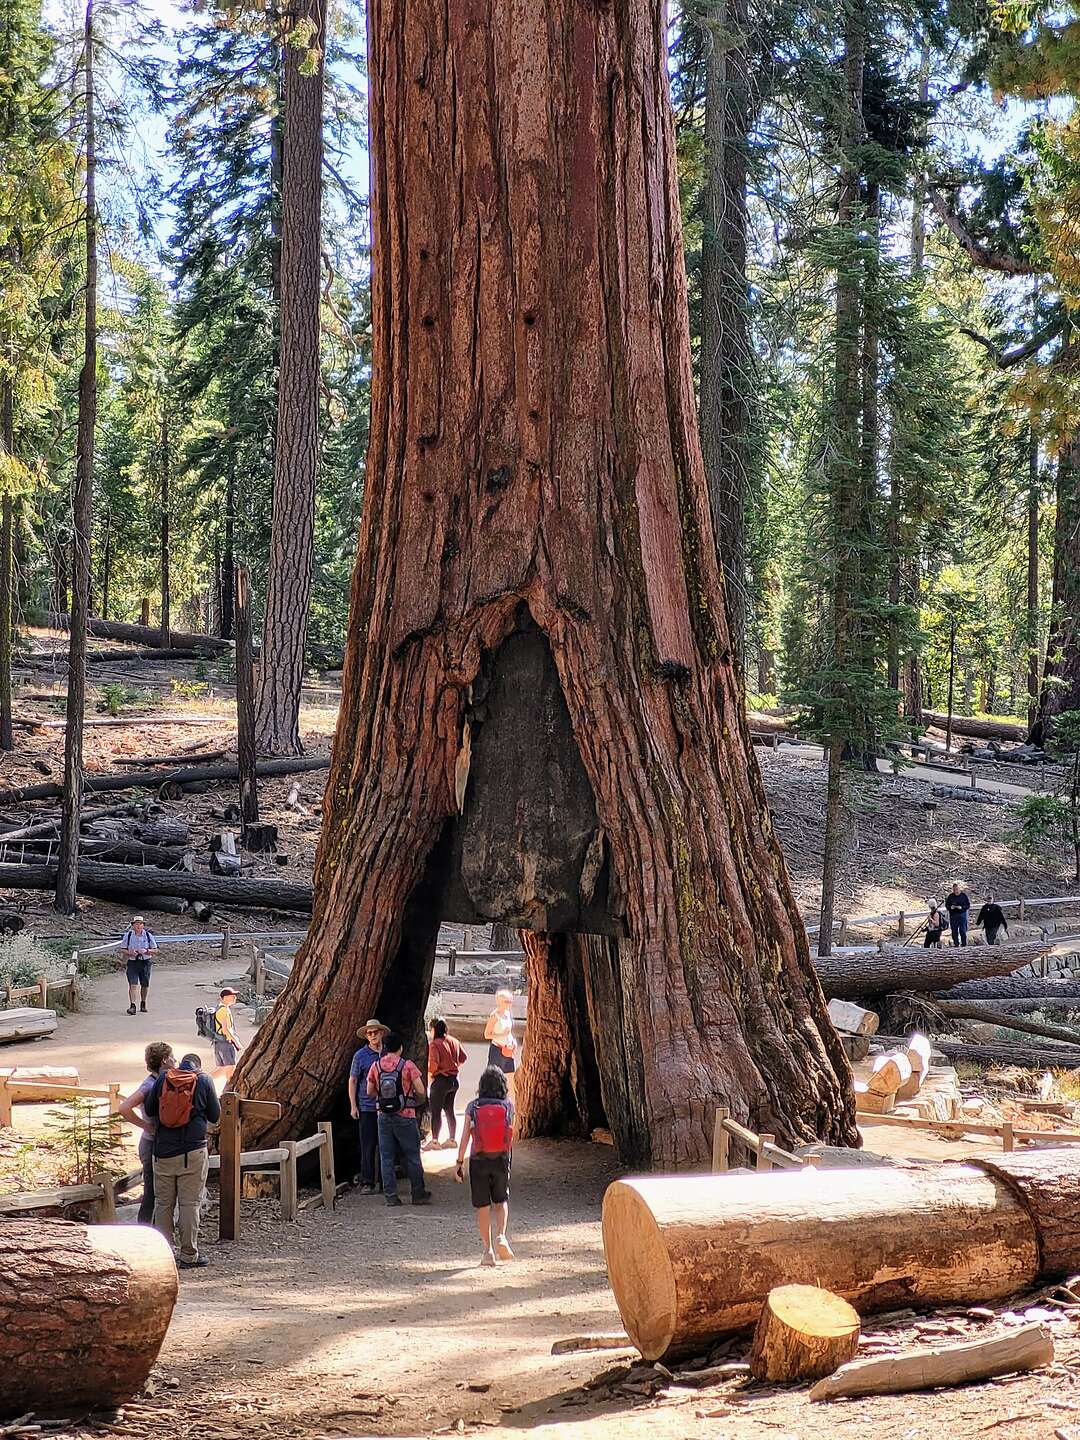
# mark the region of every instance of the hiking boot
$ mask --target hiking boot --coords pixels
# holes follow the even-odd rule
[[[395,1195],[386,1198],[386,1205],[392,1207],[401,1207],[403,1202],[400,1197]]]
[[[412,1198],[412,1205],[425,1205],[431,1203],[433,1193],[429,1190],[425,1190]]]
[[[137,1008],[135,1004],[131,1003],[128,1008],[126,1013],[129,1015],[135,1015],[137,1012]]]
[[[141,1001],[140,1007],[141,1013],[147,1013],[147,1005],[145,1001]]]
[[[210,1263],[207,1257],[201,1255],[193,1260],[188,1260],[181,1258],[178,1262],[178,1268],[186,1269],[191,1268],[204,1268],[208,1267]]]

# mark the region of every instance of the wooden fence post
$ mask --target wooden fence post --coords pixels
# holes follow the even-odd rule
[[[717,1106],[714,1113],[714,1125],[712,1155],[712,1173],[725,1173],[729,1167],[730,1145],[730,1138],[723,1123],[729,1118],[729,1108],[725,1106]]]
[[[295,1221],[297,1212],[297,1162],[295,1141],[284,1141],[282,1147],[286,1153],[280,1164],[280,1191],[281,1219],[286,1222]]]
[[[332,1124],[328,1121],[318,1122],[317,1128],[324,1138],[319,1151],[320,1181],[323,1203],[327,1209],[334,1209],[336,1201],[336,1181]]]
[[[898,916],[897,934],[899,938],[903,938],[906,933],[906,921],[903,909]]]
[[[848,945],[850,940],[849,929],[849,921],[847,917],[842,917],[839,922],[840,926],[839,930],[838,943],[842,946]]]
[[[768,1171],[772,1169],[772,1161],[766,1150],[767,1145],[775,1144],[775,1135],[769,1134],[761,1134],[758,1138],[756,1149],[756,1170],[761,1171]]]
[[[265,996],[266,980],[265,960],[261,950],[253,941],[253,978],[255,998],[260,1000]]]
[[[12,1100],[9,1088],[9,1081],[12,1071],[0,1072],[0,1128],[11,1128],[13,1124],[12,1107]]]
[[[450,945],[448,955],[448,975],[453,976],[456,972],[456,965],[457,951],[455,945]]]
[[[229,962],[231,943],[231,929],[229,925],[224,924],[221,943],[221,961],[225,963]]]
[[[220,1169],[219,1176],[219,1240],[234,1240],[238,1239],[241,1184],[240,1173],[241,1137],[240,1096],[227,1090],[221,1097],[221,1118],[219,1136]]]
[[[1002,1127],[1002,1148],[1004,1152],[1011,1152],[1015,1149],[1014,1128],[1012,1121],[1004,1121]]]
[[[116,1222],[115,1178],[104,1172],[100,1172],[92,1177],[92,1183],[101,1187],[102,1191],[102,1198],[95,1204],[96,1220],[98,1224],[111,1224]]]

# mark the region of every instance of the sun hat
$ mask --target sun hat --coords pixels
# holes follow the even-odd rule
[[[368,1020],[357,1032],[358,1037],[363,1035],[372,1030],[376,1030],[385,1034],[390,1032],[390,1028],[378,1020],[373,1018]]]

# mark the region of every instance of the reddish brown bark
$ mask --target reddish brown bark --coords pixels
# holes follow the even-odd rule
[[[1056,482],[1056,513],[1053,560],[1052,613],[1039,706],[1028,736],[1033,743],[1042,745],[1052,736],[1054,717],[1064,711],[1080,708],[1080,433],[1079,429],[1064,447],[1058,459]]]
[[[236,1071],[236,1089],[283,1103],[279,1133],[296,1133],[327,1113],[365,1013],[414,1029],[426,998],[437,919],[496,920],[567,935],[566,952],[580,968],[607,1119],[625,1159],[674,1168],[707,1164],[715,1103],[784,1137],[855,1141],[849,1071],[827,1017],[749,743],[729,638],[696,427],[662,12],[637,0],[615,7],[556,0],[543,8],[513,0],[373,0],[369,8],[374,339],[370,451],[339,724],[318,865],[314,920],[288,986]]]

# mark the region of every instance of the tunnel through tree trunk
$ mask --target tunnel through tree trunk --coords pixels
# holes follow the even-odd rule
[[[565,937],[566,976],[580,963],[588,1024],[573,1003],[574,1055],[594,1045],[604,1108],[624,1160],[672,1168],[707,1165],[715,1104],[784,1138],[857,1143],[848,1066],[825,1009],[749,742],[728,631],[696,428],[665,32],[656,7],[506,0],[372,0],[368,7],[373,237],[371,437],[341,705],[317,868],[313,922],[286,988],[233,1077],[239,1092],[282,1102],[282,1121],[249,1137],[307,1132],[343,1083],[356,1027],[381,1002],[390,1022],[415,1030],[424,1006],[437,921],[503,922]]]

